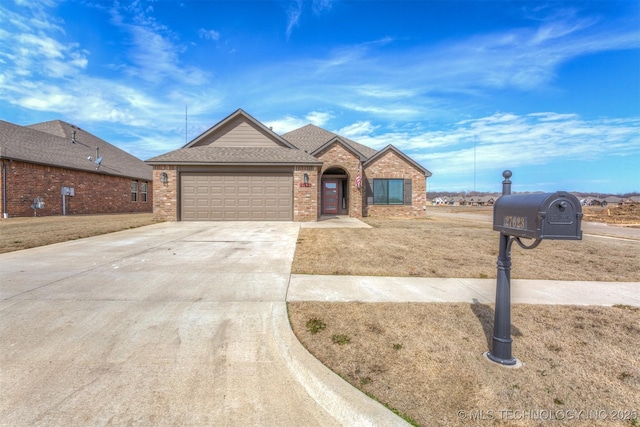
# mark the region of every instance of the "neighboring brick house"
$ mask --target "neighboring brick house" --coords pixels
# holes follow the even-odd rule
[[[73,125],[57,120],[26,126],[21,126],[0,120],[0,160],[3,174],[0,180],[2,217],[35,216],[119,213],[152,212],[153,206],[152,168],[139,159],[93,135]],[[39,209],[36,200],[41,201]]]
[[[316,221],[326,216],[345,215],[358,218],[365,216],[392,217],[421,217],[426,204],[426,180],[432,173],[390,144],[378,151],[310,124],[280,136],[245,112],[239,109],[179,149],[147,160],[154,168],[154,217],[160,220],[273,220]]]

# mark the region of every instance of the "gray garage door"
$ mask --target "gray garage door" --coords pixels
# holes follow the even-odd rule
[[[292,220],[292,199],[293,179],[291,174],[274,174],[226,173],[207,174],[183,173],[181,177],[181,220]]]

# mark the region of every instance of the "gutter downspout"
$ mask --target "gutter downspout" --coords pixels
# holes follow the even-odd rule
[[[7,180],[7,170],[6,172],[7,167],[5,159],[2,159],[2,205],[3,217],[4,219],[8,218],[7,205],[7,190],[6,186]]]

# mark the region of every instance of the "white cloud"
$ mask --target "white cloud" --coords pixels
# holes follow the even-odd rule
[[[272,128],[275,133],[282,134],[291,131],[309,124],[311,124],[322,127],[333,117],[330,113],[325,112],[311,111],[304,116],[303,118],[292,115],[287,115],[282,118],[264,122],[265,125]]]
[[[379,116],[395,118],[401,118],[409,120],[420,115],[421,111],[414,105],[390,104],[392,105],[378,104],[367,104],[363,105],[349,102],[345,102],[341,106],[348,109],[360,112],[362,112]]]
[[[269,121],[263,122],[267,127],[271,127],[276,134],[282,134],[306,125],[309,124],[307,120],[299,118],[294,116],[289,115],[280,119]]]
[[[320,127],[324,126],[333,116],[329,113],[323,112],[312,111],[305,116],[306,120],[310,123]]]
[[[154,84],[177,82],[184,85],[200,85],[207,81],[208,73],[203,70],[180,63],[179,55],[185,51],[185,46],[175,42],[177,36],[149,15],[154,10],[150,8],[142,10],[137,2],[118,7],[117,3],[110,11],[112,23],[126,31],[130,36],[130,48],[127,54],[134,65],[114,64],[129,75]]]
[[[336,133],[340,135],[345,136],[351,139],[358,140],[359,138],[363,138],[367,137],[375,131],[380,126],[375,126],[369,121],[360,121],[347,126],[342,128],[338,131]]]
[[[640,126],[640,118],[583,120],[577,114],[560,114],[546,112],[521,115],[499,113],[492,116],[459,122],[447,130],[415,134],[379,133],[368,141],[378,147],[391,143],[414,157],[441,179],[467,173],[475,166],[478,171],[492,171],[499,165],[510,168],[525,166],[543,165],[555,162],[579,163],[596,161],[604,156],[625,158],[631,156],[640,156],[640,134],[636,131]]]
[[[287,12],[287,22],[286,35],[288,39],[291,35],[292,31],[294,27],[298,26],[301,14],[302,14],[303,0],[297,0],[294,2],[290,3]]]
[[[332,6],[332,0],[313,0],[312,3],[312,9],[314,13],[314,14],[318,15],[326,11],[331,10]]]
[[[287,17],[287,23],[286,34],[288,40],[292,33],[293,29],[299,25],[305,4],[305,0],[294,0],[287,3],[287,7],[286,11]],[[333,4],[332,0],[312,0],[310,3],[313,14],[317,16],[322,14],[324,12],[331,10]]]
[[[212,30],[207,30],[201,27],[198,31],[198,35],[201,39],[218,41],[220,38],[220,34],[218,31]]]

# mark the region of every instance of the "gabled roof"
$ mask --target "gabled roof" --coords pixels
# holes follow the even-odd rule
[[[213,165],[289,165],[298,164],[319,165],[323,164],[320,160],[298,149],[283,147],[224,147],[198,146],[179,149],[147,160],[148,164],[189,164],[196,165],[200,164]]]
[[[58,120],[40,123],[28,126],[21,126],[0,120],[0,158],[10,159],[39,164],[86,171],[96,173],[148,180],[152,180],[152,168],[137,158],[74,125]],[[94,162],[97,147],[103,160],[98,171]],[[72,141],[75,130],[75,143]],[[89,155],[94,160],[89,160]]]
[[[260,130],[272,140],[282,146],[289,148],[296,148],[289,142],[269,128],[241,109],[239,109],[234,112],[218,123],[204,132],[184,146],[183,148],[189,148],[197,145],[211,136],[219,132],[227,125],[239,118],[243,118],[247,122],[251,124],[256,128]]]
[[[341,141],[363,156],[367,159],[374,155],[377,151],[371,148],[311,124],[309,124],[298,129],[289,132],[282,135],[282,137],[300,149],[309,153],[317,152],[319,148],[336,138],[340,138]]]
[[[422,172],[428,177],[432,176],[432,173],[396,148],[393,145],[389,144],[381,150],[374,155],[369,158],[364,164],[365,167],[370,164],[371,164],[381,157],[386,153],[392,151],[407,162]]]
[[[379,151],[366,146],[311,124],[302,127],[279,136],[243,110],[239,109],[179,149],[145,160],[150,164],[231,165],[292,165],[296,164],[321,165],[322,161],[315,157],[332,144],[339,144],[365,164],[373,161],[391,150],[427,176],[431,176],[430,172],[396,148],[390,145]]]
[[[335,143],[340,145],[355,155],[362,163],[368,159],[364,155],[357,151],[352,145],[347,143],[339,136],[336,136],[310,153],[311,155],[316,156],[320,154],[324,150],[330,146]]]

